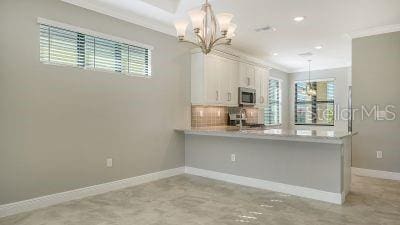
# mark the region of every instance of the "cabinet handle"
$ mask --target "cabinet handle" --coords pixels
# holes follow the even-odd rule
[[[250,86],[250,77],[247,77],[247,86]]]
[[[216,101],[220,100],[219,99],[219,91],[216,91]]]
[[[231,94],[232,93],[228,92],[228,101],[231,101]]]

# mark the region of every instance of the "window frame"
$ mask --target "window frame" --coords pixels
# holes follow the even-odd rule
[[[97,71],[109,73],[113,73],[126,75],[130,77],[152,78],[152,55],[154,48],[153,46],[145,44],[131,40],[114,36],[79,27],[59,22],[39,17],[38,16],[37,21],[38,25],[45,25],[51,27],[62,29],[80,34],[91,36],[95,38],[105,39],[106,40],[115,42],[119,44],[124,44],[129,46],[128,51],[130,51],[131,47],[136,47],[146,49],[148,56],[146,59],[147,63],[146,66],[148,71],[146,75],[130,72],[121,72],[104,69],[93,67],[95,68],[91,68],[83,67],[79,65],[73,66],[66,64],[53,62],[49,61],[47,62],[40,59],[39,61],[44,64],[62,66],[75,68],[87,70],[92,71]],[[40,33],[38,37],[40,40]],[[40,52],[40,46],[39,49]]]
[[[299,83],[306,83],[310,81],[308,80],[298,80],[294,82],[294,111],[294,125],[299,126],[319,126],[330,127],[335,126],[335,101],[336,85],[335,78],[328,78],[326,79],[318,79],[310,80],[311,83],[322,82],[334,82],[335,86],[334,94],[334,98],[333,100],[323,101],[317,101],[317,96],[312,96],[313,100],[311,101],[304,101],[298,102],[297,99],[296,84]],[[297,108],[298,104],[302,104],[304,105],[311,104],[311,107],[317,109],[317,105],[320,104],[332,104],[333,106],[333,123],[331,124],[327,124],[307,123],[297,123]],[[315,113],[313,113],[312,116],[312,121],[316,121],[317,118],[315,118]]]
[[[279,110],[279,119],[278,123],[274,124],[266,124],[265,115],[265,111],[264,114],[264,125],[267,126],[281,126],[282,124],[282,85],[283,81],[282,79],[271,76],[268,79],[267,88],[268,86],[268,93],[269,91],[269,82],[270,80],[274,80],[278,81],[279,85],[279,92],[278,90],[279,96],[279,100],[278,104]],[[266,110],[270,107],[269,103],[270,105],[269,96],[268,99],[267,106],[263,109]]]

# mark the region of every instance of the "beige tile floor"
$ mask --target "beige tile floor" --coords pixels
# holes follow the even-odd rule
[[[0,225],[215,225],[251,224],[264,225],[287,225],[291,224],[308,225],[353,225],[400,225],[400,182],[354,176],[351,193],[346,203],[341,206],[263,190],[187,175],[182,175],[138,186],[83,199],[0,219]]]

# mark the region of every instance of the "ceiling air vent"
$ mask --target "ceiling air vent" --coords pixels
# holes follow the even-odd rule
[[[269,26],[264,26],[266,27],[261,27],[254,30],[257,32],[272,31],[276,31],[276,28]]]
[[[304,57],[309,57],[313,56],[313,53],[309,52],[307,52],[299,54],[299,56]]]

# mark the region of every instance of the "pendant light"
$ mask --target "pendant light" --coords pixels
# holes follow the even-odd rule
[[[313,86],[311,82],[311,61],[313,60],[308,60],[309,66],[308,76],[309,78],[306,88],[306,92],[308,96],[316,96],[317,92],[316,90]]]

